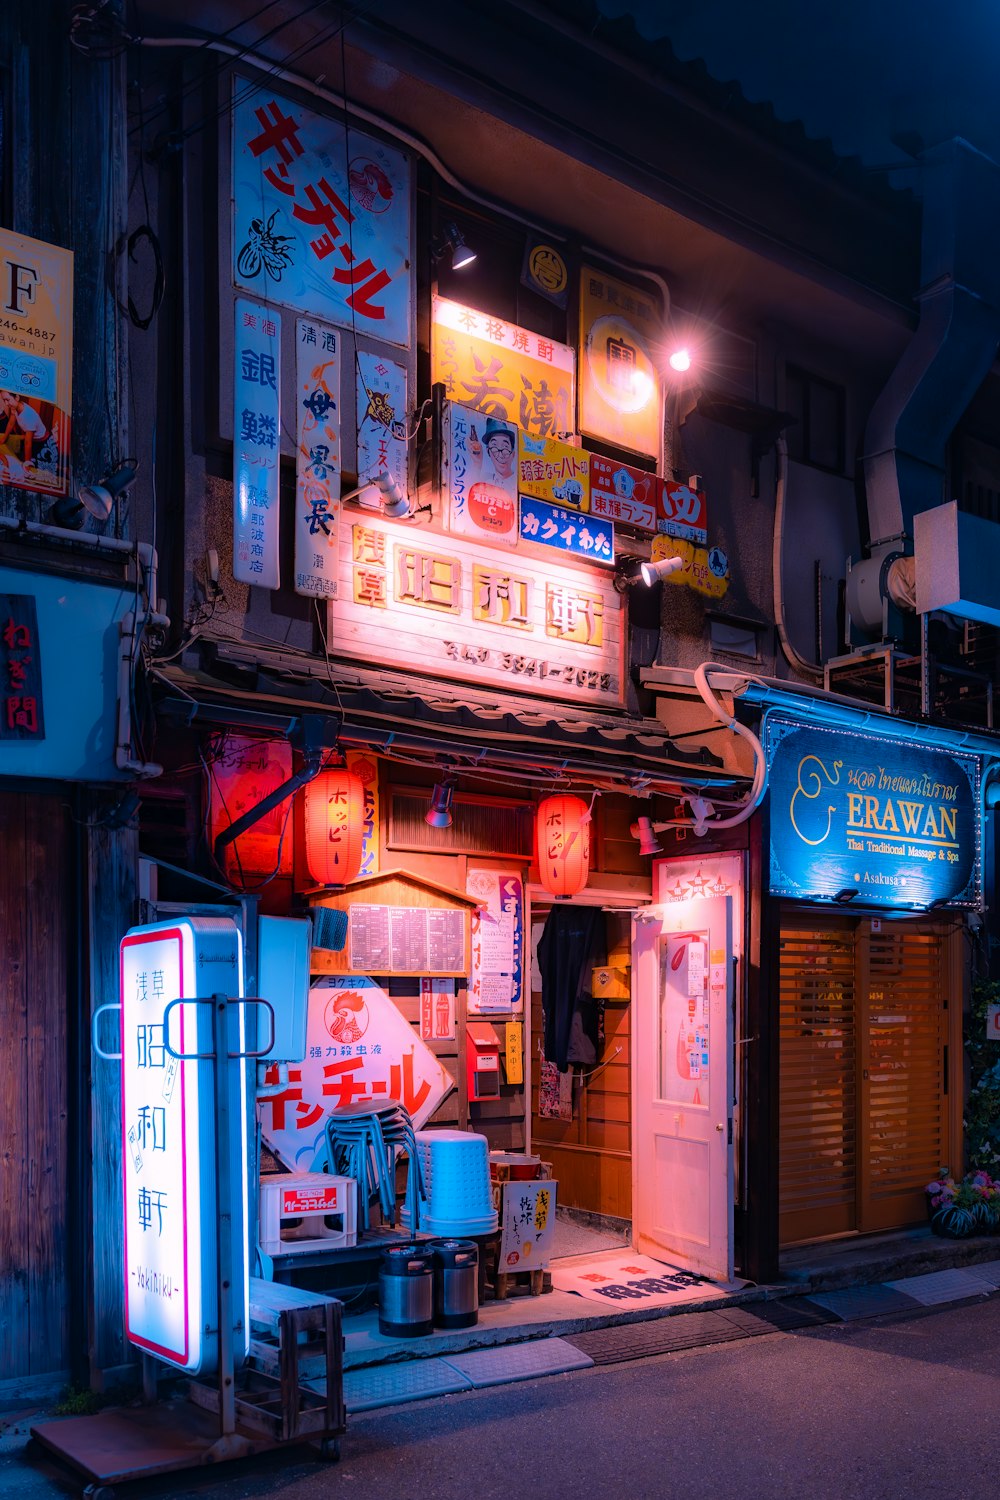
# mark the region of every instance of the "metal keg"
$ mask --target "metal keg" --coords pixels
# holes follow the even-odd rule
[[[379,1276],[379,1329],[382,1334],[395,1337],[418,1337],[433,1331],[434,1275],[433,1251],[430,1246],[412,1244],[390,1248],[383,1252]]]
[[[474,1242],[466,1240],[442,1240],[434,1244],[434,1322],[439,1328],[456,1329],[471,1327],[478,1322],[478,1248]]]

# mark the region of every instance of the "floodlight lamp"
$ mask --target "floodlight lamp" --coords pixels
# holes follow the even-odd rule
[[[432,791],[431,803],[424,820],[429,827],[436,828],[449,828],[452,824],[452,804],[454,789],[454,783],[450,781],[443,781],[435,784]]]
[[[640,854],[644,856],[662,853],[662,847],[657,838],[651,819],[647,816],[640,816],[631,827],[632,836],[638,838]]]
[[[660,558],[655,561],[646,561],[641,564],[640,573],[641,580],[647,587],[651,587],[664,578],[680,569],[684,566],[684,559],[678,556]]]
[[[81,506],[97,520],[103,522],[110,517],[116,497],[125,493],[135,480],[137,467],[133,462],[125,461],[107,472],[97,483],[81,485],[77,491],[77,498]]]

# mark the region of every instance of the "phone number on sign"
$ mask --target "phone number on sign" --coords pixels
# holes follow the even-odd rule
[[[575,687],[604,692],[617,693],[618,685],[616,675],[591,669],[574,667],[530,656],[496,651],[486,647],[470,646],[451,641],[444,641],[445,653],[450,660],[467,662],[480,667],[493,667],[510,674],[550,681],[558,681]]]

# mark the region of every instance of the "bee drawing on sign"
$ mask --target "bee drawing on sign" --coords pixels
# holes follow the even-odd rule
[[[258,275],[262,266],[268,276],[277,282],[281,280],[282,272],[291,262],[291,252],[288,247],[291,243],[291,237],[274,233],[274,224],[278,214],[276,209],[269,217],[265,225],[261,218],[252,219],[246,244],[241,248],[237,261],[237,269],[240,276],[249,279]]]

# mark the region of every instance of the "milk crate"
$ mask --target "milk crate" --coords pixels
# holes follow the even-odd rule
[[[354,1179],[320,1173],[292,1173],[262,1179],[260,1186],[260,1244],[266,1255],[278,1255],[350,1247],[356,1244],[357,1187]]]

